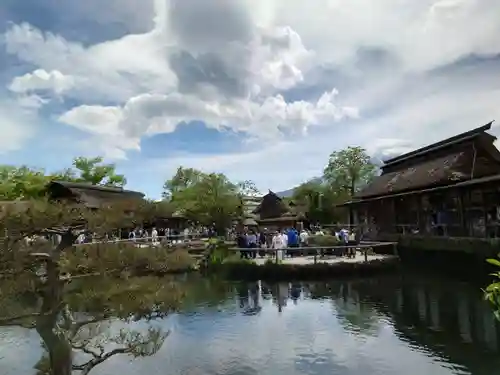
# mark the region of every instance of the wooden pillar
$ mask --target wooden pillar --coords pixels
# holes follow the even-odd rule
[[[424,233],[425,231],[425,227],[424,214],[422,204],[422,196],[418,194],[416,195],[415,195],[417,211],[417,222],[419,233]]]
[[[465,212],[464,195],[464,191],[459,189],[456,193],[457,193],[458,199],[458,208],[460,228],[461,235],[468,237],[470,234],[467,228],[467,225]]]
[[[398,219],[396,209],[396,202],[395,198],[390,198],[390,209],[392,220],[392,229],[393,233],[398,233],[398,227],[397,229]]]
[[[482,189],[481,191],[481,197],[483,214],[484,226],[484,237],[487,237],[488,235],[488,224],[487,226],[488,221],[487,212],[487,208],[486,195]]]

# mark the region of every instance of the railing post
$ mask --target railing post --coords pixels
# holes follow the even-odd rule
[[[314,254],[314,264],[317,264],[317,250]]]
[[[367,248],[368,247],[364,247],[364,261],[366,262],[368,261]]]
[[[274,249],[275,257],[275,261],[277,265],[279,263],[278,258],[278,249]]]

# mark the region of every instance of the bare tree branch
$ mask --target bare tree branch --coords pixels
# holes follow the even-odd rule
[[[93,368],[102,363],[113,356],[120,354],[124,354],[129,353],[134,350],[130,348],[118,348],[102,355],[97,355],[91,360],[81,365],[72,365],[73,370],[81,371],[81,375],[88,375]],[[97,353],[93,353],[90,355],[94,355]]]

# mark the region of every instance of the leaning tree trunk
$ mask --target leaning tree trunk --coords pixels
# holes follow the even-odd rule
[[[51,375],[72,375],[73,353],[68,331],[63,327],[58,324],[60,316],[64,306],[64,281],[62,280],[58,262],[61,253],[68,245],[71,246],[74,238],[69,232],[67,235],[63,236],[61,242],[54,250],[47,262],[46,267],[46,281],[42,293],[42,304],[40,314],[36,322],[36,329],[46,346],[50,363]]]

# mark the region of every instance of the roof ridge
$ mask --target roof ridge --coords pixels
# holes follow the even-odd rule
[[[459,142],[467,139],[474,138],[482,134],[491,129],[491,125],[495,121],[493,120],[488,123],[480,127],[459,134],[437,142],[428,145],[393,158],[384,161],[384,165],[381,167],[384,168],[390,166],[415,157],[423,155],[436,150]]]

